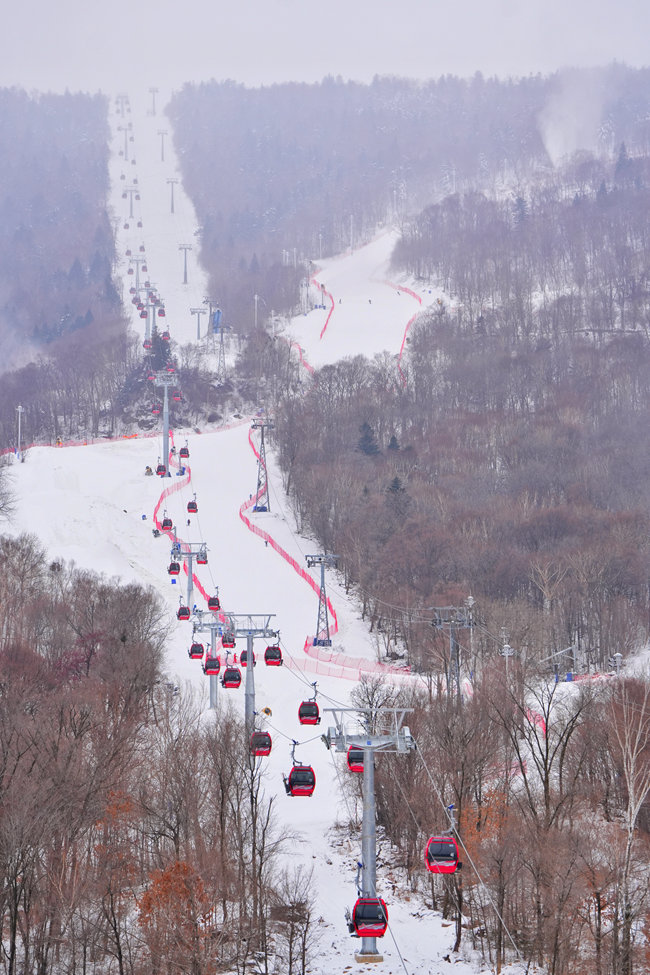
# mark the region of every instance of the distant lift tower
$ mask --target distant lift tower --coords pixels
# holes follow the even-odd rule
[[[155,373],[154,383],[155,387],[164,387],[163,418],[163,455],[162,460],[169,475],[169,400],[168,391],[170,386],[175,385],[175,376],[165,371],[159,371]]]
[[[361,723],[368,733],[349,734],[346,729],[346,719],[359,719],[360,711],[353,709],[328,709],[323,711],[332,715],[334,723],[322,737],[328,749],[345,752],[352,746],[363,752],[363,805],[361,862],[359,866],[361,875],[361,884],[357,881],[359,901],[367,903],[370,908],[383,909],[385,922],[387,919],[387,912],[383,901],[377,896],[376,873],[376,818],[374,776],[374,756],[376,751],[405,754],[415,748],[415,743],[408,728],[403,724],[405,715],[413,709],[381,708],[374,712],[368,712]],[[361,937],[361,949],[355,953],[355,960],[360,963],[381,962],[383,957],[377,949],[376,936],[358,935],[352,917],[348,909],[346,915],[351,934]]]
[[[171,553],[171,561],[185,561],[187,570],[187,581],[186,604],[191,610],[193,606],[193,578],[194,558],[199,565],[207,564],[207,546],[204,542],[198,543],[191,543],[175,541],[172,546]]]
[[[431,624],[435,629],[442,630],[448,629],[449,635],[449,667],[447,679],[447,692],[450,696],[455,690],[458,706],[462,703],[460,672],[460,646],[455,634],[458,629],[471,629],[474,624],[472,609],[473,599],[471,604],[460,606],[453,606],[435,607],[433,611],[433,618]]]
[[[332,554],[321,554],[319,555],[306,555],[308,569],[320,564],[321,570],[321,576],[318,613],[316,632],[313,642],[313,646],[331,646],[332,642],[330,637],[326,590],[325,585],[325,566],[337,567],[339,556]]]
[[[265,430],[273,429],[274,425],[273,420],[255,420],[252,425],[252,429],[259,429],[261,434],[260,446],[258,460],[257,485],[255,498],[256,500],[252,511],[261,512],[271,512],[268,481],[268,476],[265,452]]]
[[[214,659],[217,655],[217,637],[223,633],[224,629],[224,623],[214,617],[213,613],[209,614],[210,620],[204,620],[204,614],[202,610],[197,610],[194,615],[193,630],[193,634],[206,632],[210,632],[210,656]],[[218,674],[209,674],[209,707],[213,710],[217,708],[218,686]]]

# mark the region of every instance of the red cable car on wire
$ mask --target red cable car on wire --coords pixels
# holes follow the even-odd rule
[[[282,651],[279,645],[270,645],[265,648],[264,659],[266,666],[281,666],[283,663]]]
[[[189,453],[189,449],[187,445],[184,445],[184,446],[180,448],[179,454],[180,458],[185,459],[189,459],[190,454]]]
[[[177,619],[180,621],[185,621],[190,619],[191,615],[191,611],[189,606],[185,606],[181,604],[177,611]]]
[[[236,641],[235,634],[229,630],[225,630],[221,638],[222,642],[222,646],[226,649],[232,649],[236,646]]]
[[[204,647],[202,643],[196,642],[192,642],[188,651],[189,659],[202,659],[204,652]]]
[[[246,667],[248,663],[248,654],[247,650],[242,650],[240,657],[240,662],[242,667]],[[253,666],[256,666],[256,659],[254,651],[252,655]]]
[[[283,776],[284,785],[287,795],[294,797],[299,796],[304,796],[308,797],[312,795],[315,789],[316,780],[314,771],[312,767],[298,763],[295,757],[295,748],[299,742],[293,741],[291,757],[293,765],[288,776]]]
[[[187,505],[187,513],[198,513],[198,505],[195,499],[189,501]]]
[[[196,559],[198,565],[206,565],[208,562],[207,553],[207,549],[204,545],[197,554]]]
[[[168,567],[168,574],[173,576],[180,575],[180,562],[172,560]]]
[[[381,937],[385,934],[388,923],[388,913],[386,905],[383,899],[376,897],[360,896],[354,906],[351,917],[351,933],[359,937]]]
[[[218,612],[220,609],[220,601],[218,596],[214,595],[209,597],[207,602],[208,610],[215,612]]]
[[[272,740],[270,735],[267,731],[257,730],[251,734],[250,743],[250,750],[251,754],[257,757],[262,756],[268,756],[272,748]]]
[[[298,713],[298,717],[300,724],[307,725],[317,725],[321,721],[319,707],[316,701],[316,683],[313,683],[314,695],[311,699],[303,701],[299,706]]]
[[[430,872],[436,874],[452,874],[462,867],[459,857],[458,845],[454,837],[450,835],[429,837],[425,851],[425,865]]]
[[[237,666],[229,665],[225,667],[221,681],[223,687],[233,689],[239,688],[241,681],[241,672]]]
[[[203,669],[206,676],[216,676],[219,674],[221,665],[220,658],[209,649],[206,656]]]
[[[350,745],[347,754],[347,763],[348,767],[351,772],[360,773],[364,772],[364,750],[358,746],[354,745]]]
[[[169,530],[173,528],[173,522],[171,518],[165,513],[161,522],[161,526],[163,530]]]
[[[167,472],[166,467],[165,465],[159,462],[156,468],[156,474],[160,476],[165,476]]]

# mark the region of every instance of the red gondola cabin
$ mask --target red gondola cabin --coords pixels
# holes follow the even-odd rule
[[[160,476],[165,476],[167,472],[165,464],[159,463],[156,468],[156,474]]]
[[[285,781],[285,788],[288,795],[293,796],[311,796],[315,789],[316,780],[313,768],[309,766],[294,765]]]
[[[198,513],[198,503],[194,500],[190,500],[187,505],[187,513]]]
[[[202,643],[196,642],[192,642],[188,652],[190,659],[202,659],[204,652],[204,647]]]
[[[238,688],[241,683],[241,673],[238,667],[228,666],[224,670],[221,680],[222,686],[225,688]]]
[[[268,666],[281,666],[283,663],[282,652],[280,646],[270,645],[266,647],[264,655],[265,664]]]
[[[272,747],[272,740],[270,734],[265,731],[259,730],[253,732],[250,739],[250,751],[253,756],[267,756],[270,754]]]
[[[300,724],[307,725],[316,725],[320,723],[321,717],[320,719],[319,707],[316,701],[311,700],[309,701],[303,701],[300,705],[298,711],[298,717]]]
[[[161,526],[163,530],[171,530],[173,527],[173,522],[170,516],[164,516],[162,520]]]
[[[189,459],[190,454],[189,453],[189,448],[186,446],[184,446],[180,448],[179,454],[180,458],[185,459]]]
[[[354,906],[351,920],[356,936],[361,937],[382,937],[386,932],[388,921],[388,914],[386,905],[383,899],[375,897],[359,897]]]
[[[425,851],[425,863],[429,871],[436,874],[452,874],[460,867],[457,842],[453,836],[447,835],[445,836],[433,836],[429,838]]]
[[[222,636],[222,644],[224,648],[229,649],[233,649],[236,644],[235,636],[233,632],[229,631],[225,631]]]
[[[220,609],[220,601],[217,595],[208,597],[207,605],[209,610],[217,613]]]
[[[177,612],[177,619],[182,621],[183,620],[189,620],[191,616],[191,612],[190,607],[181,605]]]
[[[205,675],[210,676],[215,676],[219,674],[220,670],[220,659],[217,655],[212,655],[210,651],[208,651],[203,668]]]
[[[347,763],[348,767],[351,772],[360,773],[364,772],[364,749],[354,745],[348,747],[347,758]]]
[[[172,560],[168,567],[168,574],[173,576],[180,575],[180,562]]]
[[[243,650],[240,655],[240,662],[243,667],[246,667],[248,663],[248,654],[247,650]],[[256,666],[256,658],[253,652],[252,658],[253,662],[253,666]]]

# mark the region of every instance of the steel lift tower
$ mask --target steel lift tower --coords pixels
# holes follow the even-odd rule
[[[205,622],[203,618],[205,614],[202,610],[197,610],[195,614],[195,619],[193,625],[193,633],[210,632],[210,644],[212,656],[216,656],[216,651],[217,637],[222,635],[225,629],[224,623],[219,620],[213,618]],[[218,686],[219,679],[217,674],[209,674],[209,707],[213,710],[217,708]]]
[[[358,722],[360,709],[328,708],[323,711],[332,715],[334,723],[322,737],[327,748],[345,752],[351,745],[363,750],[363,797],[361,883],[358,893],[360,898],[377,899],[376,878],[376,814],[374,780],[374,756],[376,751],[405,754],[415,748],[415,743],[407,726],[403,724],[406,714],[413,710],[409,708],[381,708],[374,712],[368,711],[363,722],[369,733],[349,734],[346,729],[346,718],[354,718]],[[381,962],[384,958],[377,949],[376,936],[361,938],[361,950],[355,953],[355,960],[360,963]],[[354,928],[351,924],[352,918],[347,911],[348,925],[354,935]]]
[[[320,585],[318,615],[316,629],[316,634],[313,640],[313,646],[331,646],[332,642],[330,637],[326,590],[325,585],[325,566],[337,567],[339,556],[332,554],[320,554],[318,555],[307,555],[306,558],[308,569],[320,564],[321,570],[321,580]]]
[[[186,605],[192,609],[193,603],[193,575],[194,559],[196,558],[198,564],[207,564],[207,547],[205,543],[192,543],[175,541],[172,546],[171,553],[171,557],[172,561],[185,561],[187,569],[187,582]]]
[[[472,611],[473,598],[471,604],[463,606],[455,606],[435,607],[433,611],[433,618],[431,624],[435,629],[442,630],[448,629],[449,635],[449,669],[447,679],[447,692],[450,696],[455,688],[459,707],[462,701],[460,677],[460,649],[458,641],[455,635],[457,629],[471,629],[475,623]]]
[[[247,614],[229,613],[225,615],[229,622],[230,628],[236,638],[247,638],[247,657],[245,691],[245,724],[248,738],[253,731],[255,711],[254,656],[253,649],[253,642],[255,638],[262,638],[268,640],[277,640],[279,636],[277,631],[271,628],[270,621],[275,614]]]
[[[170,475],[169,468],[169,398],[168,391],[171,386],[175,385],[175,376],[165,371],[159,371],[155,373],[154,383],[155,387],[162,387],[164,390],[163,413],[163,460],[168,476]]]
[[[273,420],[255,420],[252,425],[252,429],[259,429],[261,436],[258,462],[256,500],[252,511],[261,512],[271,512],[265,448],[265,430],[273,429],[274,425]]]

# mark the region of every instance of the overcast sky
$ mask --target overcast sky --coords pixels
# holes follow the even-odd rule
[[[606,64],[614,60],[641,67],[650,63],[650,4],[645,0],[373,0],[248,0],[104,0],[5,0],[0,29],[0,87],[18,86],[31,90],[133,91],[134,86],[160,86],[161,92],[180,87],[184,82],[228,78],[253,86],[283,81],[317,81],[329,74],[367,82],[378,73],[424,79],[451,73],[469,77],[478,69],[486,75],[519,76],[565,67]]]

